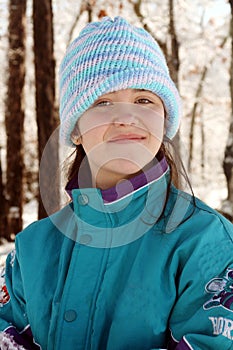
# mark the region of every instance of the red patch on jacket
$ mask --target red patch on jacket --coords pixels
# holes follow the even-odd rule
[[[6,285],[5,285],[3,286],[2,287],[0,293],[0,304],[7,304],[5,303],[9,302],[10,298],[10,296],[7,289]]]
[[[0,276],[0,306],[2,306],[8,303],[10,299],[10,296],[7,289],[5,279],[5,275],[4,270],[3,270]]]

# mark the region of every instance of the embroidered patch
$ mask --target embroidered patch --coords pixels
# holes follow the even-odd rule
[[[208,282],[205,288],[208,293],[214,294],[211,299],[206,302],[203,306],[204,309],[207,310],[212,308],[221,306],[233,312],[233,270],[232,268],[228,268],[225,272],[223,276],[224,277],[218,277],[214,278]]]
[[[16,250],[15,249],[11,251],[10,254],[10,263],[11,267],[13,267],[16,255]]]
[[[33,350],[42,350],[39,344],[35,342],[31,329],[30,325],[27,325],[23,330],[19,332],[15,327],[11,326],[7,328],[4,332],[5,335],[9,335],[7,336],[11,338],[9,339],[15,343],[13,344],[17,347],[11,348],[6,348],[6,350],[14,349],[24,350],[22,349]],[[2,344],[1,341],[0,339],[0,344]],[[1,350],[3,350],[2,347]]]
[[[3,269],[0,275],[0,307],[1,307],[6,304],[10,301],[10,296],[7,289],[6,285],[5,276],[5,269]]]
[[[17,344],[14,340],[12,336],[4,332],[0,332],[0,338],[1,350],[8,350],[12,349],[17,350],[27,350],[21,345]]]

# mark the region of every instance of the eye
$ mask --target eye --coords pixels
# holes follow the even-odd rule
[[[146,98],[140,98],[136,100],[135,103],[138,104],[153,104],[153,103],[150,99]]]
[[[112,105],[112,102],[108,100],[98,100],[100,101],[96,101],[93,106],[96,107],[108,106]]]

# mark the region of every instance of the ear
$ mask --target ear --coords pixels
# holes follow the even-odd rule
[[[80,145],[82,143],[82,139],[79,131],[78,123],[77,122],[72,132],[70,137],[72,142],[76,145]]]
[[[80,145],[82,142],[81,136],[76,136],[78,135],[71,134],[71,141],[76,145]]]

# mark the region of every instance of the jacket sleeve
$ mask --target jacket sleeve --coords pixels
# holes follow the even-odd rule
[[[5,266],[2,269],[0,276],[0,350],[6,350],[10,349],[31,350],[40,349],[40,347],[33,342],[33,338],[30,327],[27,320],[26,303],[24,298],[23,285],[19,262],[17,256],[16,250],[13,250],[7,257]]]
[[[177,277],[177,299],[171,314],[169,328],[170,326],[171,337],[168,347],[169,350],[210,350],[214,349],[223,350],[233,350],[233,244],[232,240],[233,234],[233,226],[225,222],[224,219],[211,220],[206,227],[199,227],[204,232],[197,240],[193,239],[193,244],[189,247],[184,244],[178,252],[185,262],[180,265],[180,271]]]

